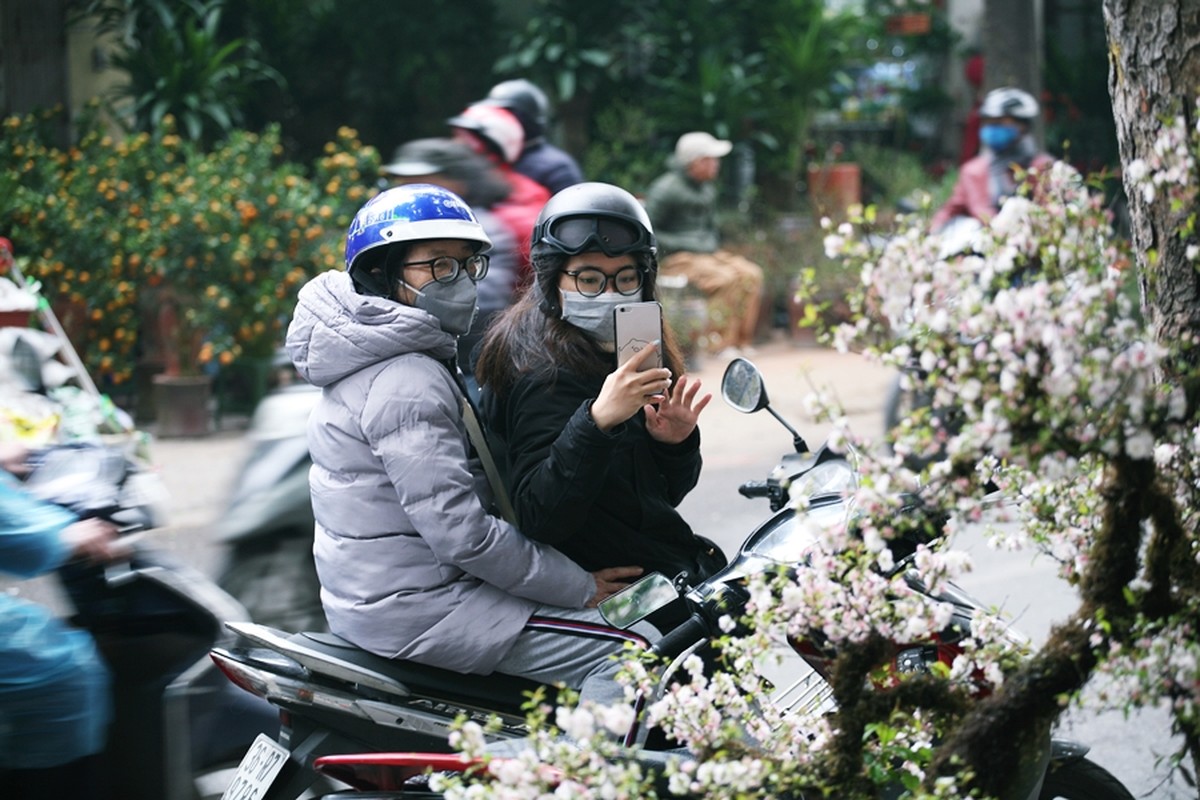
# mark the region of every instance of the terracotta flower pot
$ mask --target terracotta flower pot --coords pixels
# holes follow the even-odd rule
[[[861,202],[861,169],[857,163],[837,163],[818,166],[809,166],[808,171],[808,181],[809,193],[813,208],[819,215],[842,216],[848,207]]]

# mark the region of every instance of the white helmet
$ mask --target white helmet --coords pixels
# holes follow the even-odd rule
[[[503,159],[505,163],[512,164],[519,158],[524,146],[524,131],[517,116],[510,111],[499,106],[481,102],[470,105],[460,114],[446,121],[452,127],[467,130],[484,139]]]
[[[980,116],[984,118],[995,118],[1010,117],[1028,122],[1034,120],[1039,115],[1039,104],[1031,94],[1015,87],[1001,87],[993,90],[986,95],[979,109]]]

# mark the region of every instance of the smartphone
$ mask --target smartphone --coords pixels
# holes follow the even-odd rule
[[[614,318],[615,338],[618,367],[629,360],[646,346],[662,339],[662,308],[658,302],[650,301],[617,305],[614,309]],[[662,366],[662,354],[660,349],[654,356],[642,365],[641,370]]]

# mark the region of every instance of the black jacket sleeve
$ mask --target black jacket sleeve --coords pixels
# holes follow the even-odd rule
[[[628,425],[624,424],[609,432],[601,431],[592,420],[589,407],[596,391],[582,382],[561,373],[552,384],[527,380],[519,381],[504,401],[502,426],[506,447],[509,488],[521,531],[532,539],[551,544],[559,543],[571,537],[581,509],[590,507],[598,498],[615,449],[620,446]]]
[[[698,482],[702,466],[699,426],[697,426],[689,437],[679,444],[671,445],[656,442],[652,443],[651,452],[667,483],[668,500],[673,506],[677,506]]]

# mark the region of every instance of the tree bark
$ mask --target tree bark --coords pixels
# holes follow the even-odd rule
[[[1191,134],[1197,119],[1196,99],[1200,91],[1200,0],[1104,0],[1104,12],[1109,51],[1109,81],[1122,165],[1139,158],[1150,160],[1164,119],[1182,115]],[[1174,344],[1200,334],[1200,278],[1195,265],[1186,259],[1186,247],[1198,243],[1194,235],[1185,241],[1177,232],[1192,208],[1173,210],[1164,190],[1149,202],[1126,178],[1133,243],[1137,258],[1143,308],[1157,341]],[[1189,357],[1194,366],[1200,357],[1193,351]]]
[[[1026,90],[1036,98],[1041,98],[1044,47],[1043,0],[987,0],[983,20],[984,91],[1006,86],[1013,86]],[[1043,141],[1045,123],[1039,116],[1034,125],[1034,132],[1038,141]]]
[[[984,91],[1004,86],[1016,86],[1029,92],[1036,97],[1040,96],[1043,60],[1043,25],[1042,0],[988,0],[985,7],[983,27]]]

